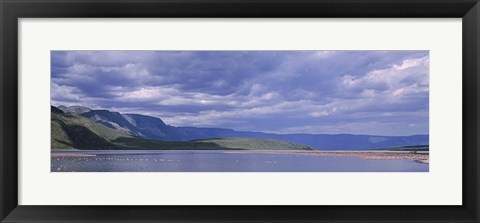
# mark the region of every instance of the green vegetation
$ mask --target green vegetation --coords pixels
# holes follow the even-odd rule
[[[313,150],[313,148],[305,145],[292,143],[285,141],[269,139],[255,138],[220,138],[216,139],[195,140],[199,142],[212,143],[219,145],[224,148],[233,149],[261,150]]]
[[[178,150],[193,150],[191,149],[200,150],[314,150],[311,147],[303,145],[291,143],[284,141],[254,138],[230,138],[208,139],[185,141],[160,141],[148,140],[140,138],[120,138],[113,141],[115,144],[134,149],[145,149]]]
[[[98,124],[87,118],[79,116],[74,113],[64,113],[52,108],[51,117],[51,149],[115,149],[117,146],[109,142],[121,137],[132,137],[119,131],[114,130],[100,124]]]
[[[121,146],[123,148],[133,149],[152,150],[221,150],[228,149],[214,143],[205,142],[199,141],[193,140],[195,141],[159,141],[151,140],[140,138],[119,138],[119,139],[112,141],[117,145]]]
[[[246,150],[250,149],[263,150],[313,150],[311,147],[279,140],[252,138],[230,138],[208,139],[185,141],[160,141],[150,140],[130,135],[122,131],[110,128],[104,125],[97,123],[90,119],[71,112],[66,113],[52,106],[51,119],[51,146],[52,150],[69,150],[73,149],[88,150],[124,150],[128,149],[133,150],[226,150]]]
[[[52,121],[51,124],[51,148],[54,149],[74,149],[74,147],[72,147],[72,143],[73,144],[69,138],[67,133],[65,132],[60,123]]]

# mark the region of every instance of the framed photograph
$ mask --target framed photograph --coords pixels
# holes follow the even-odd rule
[[[400,1],[393,0],[367,1],[320,0],[308,1],[168,1],[158,0],[140,1],[41,0],[31,1],[0,1],[1,31],[0,194],[0,222],[346,222],[479,222],[479,216],[479,64],[479,5],[477,0],[457,1],[430,0]]]

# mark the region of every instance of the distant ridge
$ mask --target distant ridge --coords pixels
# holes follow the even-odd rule
[[[355,150],[376,149],[392,147],[412,146],[429,144],[429,135],[393,136],[360,135],[344,134],[277,134],[257,132],[237,131],[231,129],[215,128],[177,127],[168,125],[159,118],[144,115],[134,114],[123,114],[106,110],[93,110],[88,108],[82,107],[89,112],[76,113],[97,123],[132,136],[139,137],[151,140],[172,141],[186,141],[203,139],[222,138],[248,138],[269,139],[285,141],[309,146],[315,148],[325,150]],[[72,108],[67,110],[79,110]]]
[[[264,139],[227,138],[217,139],[208,139],[185,141],[165,141],[151,140],[139,137],[133,136],[122,131],[105,126],[90,119],[71,112],[66,113],[57,108],[52,106],[51,109],[51,149],[54,150],[147,150],[247,150],[251,149],[262,150],[314,150],[308,146],[278,140]]]

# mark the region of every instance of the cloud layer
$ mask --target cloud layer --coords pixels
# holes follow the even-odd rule
[[[125,113],[138,113],[160,117],[168,124],[178,126],[219,127],[241,130],[283,133],[340,133],[394,135],[428,134],[429,92],[429,51],[51,51],[51,92],[53,105],[78,105],[119,111]]]

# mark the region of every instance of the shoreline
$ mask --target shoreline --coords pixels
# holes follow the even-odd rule
[[[284,150],[226,150],[222,151],[217,151],[226,154],[248,154],[271,155],[294,155],[317,156],[344,157],[352,157],[367,160],[413,160],[419,163],[425,164],[429,164],[429,153],[427,152],[415,153],[403,151],[306,151]],[[88,151],[77,150],[73,152],[72,150],[66,151],[55,150],[55,152],[51,152],[51,158],[80,157],[96,157],[96,153],[93,154]],[[172,152],[172,150],[150,150],[149,152],[155,153],[155,151],[159,151]],[[181,151],[198,151],[192,150],[178,150]],[[134,155],[136,151],[132,150]],[[108,151],[116,151],[114,150],[105,150]],[[202,152],[207,150],[200,151],[197,152]],[[118,154],[124,154],[123,152]]]
[[[284,154],[293,155],[299,155],[322,156],[347,157],[351,157],[363,159],[368,160],[414,160],[420,163],[425,164],[429,164],[429,153],[415,153],[400,151],[227,151],[224,153],[239,154],[245,153],[252,154],[259,154],[280,155]]]

